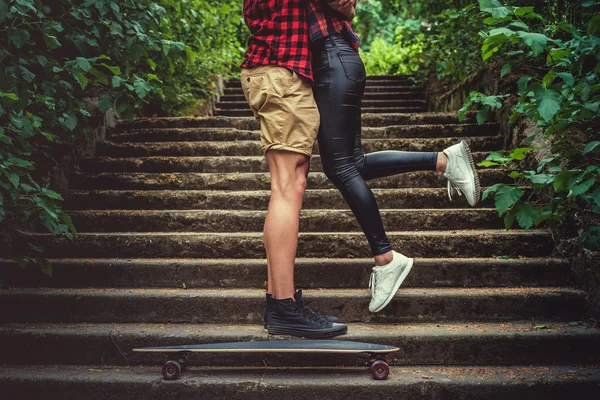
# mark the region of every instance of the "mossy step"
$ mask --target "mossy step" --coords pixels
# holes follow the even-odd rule
[[[259,121],[252,117],[161,117],[159,118],[141,118],[130,121],[119,120],[116,127],[116,131],[124,131],[133,129],[156,128],[177,128],[226,127],[244,130],[260,130]],[[456,112],[451,112],[439,113],[392,114],[363,114],[361,120],[362,127],[382,127],[396,125],[417,125],[440,124],[455,124],[459,123]],[[476,113],[469,113],[463,123],[475,123]]]
[[[386,357],[388,363],[402,365],[436,364],[449,365],[491,364],[496,365],[550,365],[576,363],[594,364],[600,362],[599,330],[581,325],[573,326],[563,322],[537,321],[511,321],[502,323],[490,322],[477,323],[467,322],[453,323],[351,324],[347,334],[337,339],[381,344],[397,347],[402,350]],[[0,327],[0,347],[4,363],[15,365],[32,364],[94,365],[102,362],[113,365],[161,365],[165,360],[156,354],[140,353],[128,353],[128,359],[123,358],[116,346],[105,338],[112,336],[122,349],[189,344],[272,340],[261,325],[197,324],[120,324],[43,324],[35,325],[11,324]],[[365,355],[270,354],[269,366],[362,366],[365,361]],[[237,367],[261,365],[266,354],[227,354],[197,355],[190,365],[199,366],[208,364]],[[533,329],[535,325],[544,325],[548,329]],[[49,340],[54,346],[48,348]]]
[[[50,287],[145,288],[152,287],[175,288],[183,287],[190,288],[261,288],[267,278],[267,267],[265,259],[102,259],[78,258],[72,259],[51,259],[53,274],[52,278],[40,273],[38,264],[22,268],[10,260],[0,260],[0,279],[10,286],[25,287]],[[419,258],[402,287],[524,287],[561,286],[573,282],[568,260],[545,258]],[[367,288],[373,264],[373,258],[356,259],[298,258],[295,264],[295,282],[298,288]]]
[[[264,156],[206,156],[202,157],[188,156],[179,157],[171,156],[154,156],[150,157],[133,157],[121,158],[105,157],[83,158],[80,162],[80,167],[83,172],[268,172],[268,167]],[[320,155],[311,156],[310,171],[315,172],[323,172]],[[473,159],[477,163],[485,159],[489,153],[485,152],[474,152]]]
[[[95,190],[91,191],[81,190],[64,192],[65,206],[68,210],[87,209],[207,209],[221,209],[226,205],[228,209],[243,210],[266,210],[269,200],[270,194],[269,190],[251,191],[240,191],[168,190]],[[424,208],[469,207],[464,197],[454,197],[452,203],[448,197],[447,190],[439,188],[421,188],[379,189],[372,189],[378,204],[382,208]],[[303,209],[344,209],[349,207],[337,189],[308,189],[305,193],[303,204]],[[493,206],[493,200],[489,198],[480,203],[479,206]]]
[[[585,399],[598,392],[600,384],[600,370],[594,366],[507,366],[503,367],[474,365],[468,366],[391,366],[388,381],[375,381],[363,368],[294,368],[289,363],[286,369],[268,368],[268,359],[262,366],[250,369],[228,368],[189,368],[180,380],[163,382],[158,367],[133,367],[104,365],[100,368],[97,364],[77,367],[55,365],[44,367],[0,367],[0,390],[10,399],[43,399],[52,398],[69,399],[106,400],[107,394],[120,400],[161,399],[177,398],[181,400],[216,399],[314,399],[325,394],[328,400],[351,400],[368,398],[425,400],[436,399],[462,399],[493,400],[526,399],[562,400],[570,398]]]
[[[394,107],[419,107],[423,108],[426,107],[426,100],[420,100],[411,99],[405,100],[388,100],[363,100],[362,105],[363,109],[367,109],[371,107],[381,107],[385,108]],[[249,106],[245,100],[233,101],[227,101],[223,100],[217,103],[217,109],[227,110],[228,109],[249,110]]]
[[[0,299],[3,304],[18,304],[19,307],[0,307],[0,319],[5,323],[33,322],[112,323],[173,323],[262,324],[265,302],[265,289],[23,289],[0,290]],[[346,323],[363,322],[396,323],[458,321],[508,321],[518,319],[529,319],[559,321],[579,321],[584,317],[585,303],[585,292],[569,288],[509,288],[457,289],[400,289],[386,308],[377,314],[369,312],[368,307],[371,297],[370,290],[366,289],[338,289],[306,290],[304,295],[313,308],[327,315],[335,315]]]
[[[164,128],[162,129],[140,129],[115,133],[111,133],[109,137],[110,141],[125,142],[166,142],[189,141],[227,141],[250,140],[259,140],[261,131],[238,130],[234,128]],[[361,133],[363,139],[427,138],[456,137],[483,136],[498,136],[498,124],[485,124],[481,125],[473,124],[438,124],[436,125],[401,125],[385,127],[363,127]]]
[[[427,111],[427,107],[423,106],[407,106],[405,107],[365,107],[361,109],[363,113],[381,114],[390,113],[395,113],[408,114]],[[252,117],[253,115],[252,111],[247,107],[239,109],[221,109],[217,107],[215,111],[215,115],[220,116],[245,117]]]
[[[215,210],[192,210],[188,211],[174,210],[91,210],[89,211],[71,211],[70,214],[78,232],[263,232],[266,211]],[[391,230],[416,231],[470,229],[475,227],[479,229],[498,229],[504,227],[503,219],[499,217],[496,209],[412,209],[394,210],[384,209],[380,210],[384,226]],[[304,232],[357,232],[361,230],[351,210],[302,210],[300,221],[300,230]]]
[[[392,92],[424,92],[424,89],[421,87],[408,84],[400,85],[395,83],[391,85],[384,84],[380,84],[380,82],[374,82],[366,85],[364,94],[372,93],[376,93],[383,92],[387,93]],[[244,94],[241,85],[234,87],[226,87],[224,90],[224,94],[228,95],[235,94]]]
[[[46,257],[82,258],[111,257],[146,258],[150,257],[169,258],[177,257],[190,258],[265,258],[265,253],[262,233],[208,233],[186,232],[151,232],[147,233],[82,233],[75,241],[46,234],[29,234],[15,237],[10,248],[0,251],[0,257],[10,257],[20,254],[31,253],[28,242],[44,247]],[[439,257],[484,258],[506,256],[541,257],[549,256],[554,248],[550,232],[538,230],[508,232],[503,230],[471,230],[404,232],[388,231],[387,235],[392,246],[399,251],[412,257],[441,258]],[[301,232],[299,236],[297,256],[312,258],[363,258],[371,255],[367,242],[362,232],[316,232],[307,233]]]
[[[125,157],[171,156],[263,156],[259,140],[240,140],[238,141],[203,141],[181,142],[133,142],[100,144],[97,149],[96,156]],[[460,142],[461,138],[449,137],[450,138],[374,139],[362,139],[362,150],[366,153],[387,150],[438,152],[442,151],[446,148]],[[478,136],[465,139],[469,144],[471,151],[475,152],[500,150],[503,146],[505,140],[499,136]],[[317,141],[313,148],[313,154],[319,154],[319,145]]]
[[[116,173],[108,172],[106,173],[89,173],[73,174],[72,179],[72,186],[77,189],[116,190],[160,190],[164,189],[181,190],[270,190],[270,173],[144,173],[132,172]],[[447,181],[442,174],[432,171],[420,171],[396,175],[390,177],[371,180],[368,185],[372,188],[407,188],[414,187],[425,188],[446,187]],[[490,186],[500,182],[511,183],[512,179],[507,176],[506,171],[499,169],[491,169],[478,172],[482,186]],[[307,188],[312,189],[322,189],[335,188],[323,172],[311,172],[308,177]]]
[[[394,92],[388,93],[384,92],[366,93],[363,97],[363,101],[376,100],[425,100],[426,96],[424,91],[407,91],[405,92]],[[241,92],[238,94],[231,94],[220,96],[220,101],[241,101],[246,102],[245,95]]]

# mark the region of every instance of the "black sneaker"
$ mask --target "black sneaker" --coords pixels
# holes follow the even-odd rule
[[[273,298],[267,320],[268,333],[274,335],[287,335],[305,337],[313,339],[326,338],[340,335],[347,333],[347,326],[343,324],[331,322],[326,318],[310,309],[304,302],[302,298],[302,292],[299,291],[294,295],[295,301],[291,298],[279,300]]]
[[[263,325],[266,330],[267,328],[267,321],[269,310],[270,312],[271,305],[274,299],[273,298],[271,294],[267,293],[266,294],[266,304],[263,321]],[[329,316],[325,315],[322,317],[324,317],[331,322],[335,322],[334,323],[339,321],[338,317],[334,316]],[[300,297],[302,296],[301,294],[302,290],[298,290],[299,293],[300,291]]]

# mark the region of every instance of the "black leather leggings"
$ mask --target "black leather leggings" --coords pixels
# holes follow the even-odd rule
[[[314,93],[321,117],[318,139],[321,158],[325,174],[340,191],[357,219],[369,243],[374,257],[392,250],[384,229],[378,207],[374,195],[365,181],[371,179],[385,177],[401,173],[422,170],[436,170],[437,152],[419,152],[385,151],[363,154],[361,147],[361,103],[365,87],[366,75],[364,64],[357,53],[340,33],[320,40],[313,45],[313,71],[315,80]],[[395,230],[403,230],[399,225]]]

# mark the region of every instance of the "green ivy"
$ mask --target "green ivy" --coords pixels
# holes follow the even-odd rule
[[[48,189],[49,171],[58,164],[57,158],[88,135],[95,124],[91,118],[114,108],[122,118],[132,118],[143,109],[158,107],[169,112],[199,103],[212,89],[211,83],[217,74],[237,63],[242,53],[240,46],[245,34],[239,1],[180,0],[155,2],[147,0],[84,0],[58,1],[24,0],[0,0],[0,230],[5,232],[43,229],[55,235],[64,235],[73,240],[78,235],[69,216],[63,211],[61,195]],[[32,243],[30,249],[33,255],[16,259],[21,266],[33,261],[41,266],[42,272],[51,275],[51,266],[42,256],[44,249]]]
[[[572,11],[577,11],[581,21],[578,26],[564,20],[550,21],[535,11],[533,6],[516,7],[505,5],[496,0],[480,0],[480,9],[489,28],[483,33],[484,39],[481,51],[483,61],[498,58],[505,60],[501,75],[509,74],[515,66],[528,73],[521,75],[517,83],[518,99],[512,111],[511,122],[515,122],[520,116],[526,116],[542,128],[544,137],[551,141],[552,156],[540,161],[534,170],[514,170],[508,175],[515,180],[515,184],[497,184],[486,190],[483,197],[494,194],[496,206],[508,229],[516,222],[526,230],[548,220],[561,221],[567,213],[600,214],[600,36],[600,19],[597,13],[599,4],[594,1],[583,1],[572,5]],[[581,233],[581,242],[592,249],[598,249],[600,228],[596,225],[592,225]],[[480,165],[485,166],[505,165],[520,158],[493,153]],[[469,99],[486,99],[480,93],[472,93]],[[461,111],[466,111],[474,101],[468,101]],[[522,190],[523,185],[530,187],[529,191]],[[533,135],[528,141],[535,140]]]

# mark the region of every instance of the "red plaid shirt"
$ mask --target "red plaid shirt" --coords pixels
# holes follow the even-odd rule
[[[242,68],[251,68],[262,65],[276,65],[290,69],[313,81],[306,5],[307,0],[244,0],[244,17],[251,34]]]
[[[309,34],[311,42],[335,33],[343,33],[349,41],[354,49],[358,49],[360,44],[360,40],[358,36],[353,30],[349,21],[343,18],[341,14],[334,10],[327,4],[327,0],[309,0],[308,4],[307,14],[309,25]]]

